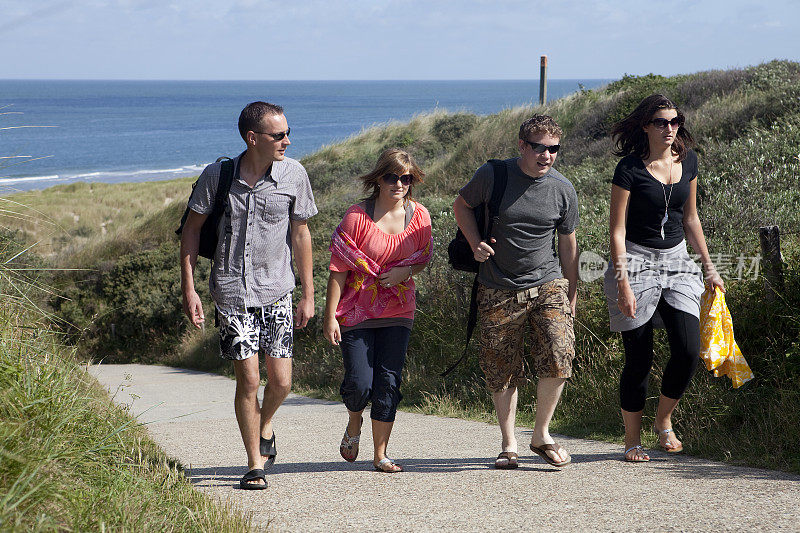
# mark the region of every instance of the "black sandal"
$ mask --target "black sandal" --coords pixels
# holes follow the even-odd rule
[[[269,468],[274,464],[277,453],[276,446],[275,434],[273,430],[272,438],[266,439],[260,436],[260,454],[263,456],[268,458],[264,466],[265,470]]]
[[[268,486],[266,479],[266,472],[262,469],[253,469],[246,473],[241,479],[239,485],[240,489],[249,490],[262,490],[267,488]],[[264,484],[249,483],[252,481],[259,480],[259,479],[263,480]]]

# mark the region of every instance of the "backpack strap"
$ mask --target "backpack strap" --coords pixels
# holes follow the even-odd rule
[[[234,168],[233,162],[229,157],[221,156],[215,162],[222,162],[217,188],[212,206],[212,210],[209,214],[209,216],[216,213],[218,217],[226,209],[227,203],[227,198],[233,178]],[[181,235],[190,210],[188,205],[182,216],[178,229],[174,233]],[[195,181],[192,185],[192,191],[190,194],[190,200],[195,191],[198,181]]]
[[[218,219],[224,215],[225,224],[224,233],[224,239],[226,248],[224,256],[225,258],[225,271],[229,270],[227,262],[230,250],[232,230],[230,202],[228,200],[229,193],[232,183],[235,171],[234,161],[229,158],[225,158],[221,163],[220,173],[214,203],[214,207],[213,212]]]
[[[222,160],[221,165],[217,189],[215,195],[213,212],[221,213],[227,210],[228,204],[227,200],[232,183],[235,168],[234,161],[229,158],[219,158]]]
[[[470,307],[467,326],[467,330],[465,347],[460,358],[439,375],[444,378],[451,373],[466,357],[469,344],[471,337],[477,322],[477,293],[479,284],[477,274],[476,274],[473,281],[470,300]]]
[[[404,229],[408,227],[413,217],[415,210],[415,206],[413,201],[408,201],[405,207],[405,212]]]
[[[495,222],[499,217],[500,206],[506,189],[508,178],[508,169],[505,161],[497,159],[492,159],[487,162],[492,165],[494,179],[492,192],[490,200],[488,204],[488,211],[486,237],[487,241],[491,239],[493,226]]]
[[[488,212],[486,227],[485,240],[487,241],[491,240],[494,223],[499,217],[499,209],[506,189],[508,173],[505,161],[496,159],[487,161],[492,165],[494,178],[491,198],[487,206]],[[465,347],[459,360],[446,369],[440,376],[445,377],[455,369],[463,360],[466,356],[471,337],[477,324],[478,305],[477,301],[478,281],[478,274],[476,274],[473,281],[471,292],[469,313],[467,323]]]
[[[375,200],[371,198],[364,199],[364,209],[367,214],[372,221],[374,221]]]

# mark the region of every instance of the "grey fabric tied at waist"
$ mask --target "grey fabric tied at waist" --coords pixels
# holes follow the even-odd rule
[[[632,319],[622,313],[617,304],[617,281],[613,263],[610,261],[604,277],[604,290],[609,310],[611,332],[626,331],[634,329],[646,323],[653,317],[653,327],[664,328],[663,322],[657,311],[657,306],[662,295],[668,305],[678,310],[691,314],[699,319],[700,309],[700,298],[704,290],[704,285],[702,271],[689,256],[685,240],[672,248],[660,249],[642,246],[625,240],[627,254],[629,283],[636,300],[636,312]]]

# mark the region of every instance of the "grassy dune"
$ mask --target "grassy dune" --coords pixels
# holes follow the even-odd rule
[[[126,411],[115,406],[105,390],[77,363],[73,348],[64,345],[61,334],[53,330],[55,318],[43,314],[36,304],[46,286],[42,275],[25,270],[32,262],[11,259],[23,250],[3,234],[0,238],[0,531],[246,531],[250,529],[249,520],[230,506],[220,504],[194,490],[179,464],[165,455]]]
[[[444,251],[456,225],[450,207],[458,189],[487,158],[514,156],[519,123],[536,111],[553,114],[566,131],[556,167],[574,183],[580,199],[579,247],[607,257],[609,184],[616,160],[611,154],[610,126],[651,92],[663,92],[675,100],[685,112],[700,155],[699,210],[712,253],[724,273],[738,341],[757,377],[740,390],[732,390],[729,380],[699,371],[676,415],[676,430],[690,453],[738,463],[800,471],[800,333],[800,279],[796,267],[800,253],[800,188],[796,183],[800,162],[800,63],[777,61],[745,69],[703,72],[689,75],[626,77],[602,89],[580,92],[541,108],[520,107],[489,116],[437,113],[377,127],[304,158],[321,213],[310,221],[314,244],[318,316],[323,311],[329,236],[347,206],[361,196],[353,178],[369,169],[382,148],[401,146],[416,156],[428,175],[416,195],[430,210],[434,226],[435,256],[429,268],[418,277],[418,313],[404,377],[404,407],[432,413],[490,420],[492,411],[475,355],[444,381],[437,374],[461,353],[470,278],[449,269]],[[52,300],[54,312],[74,325],[68,329],[83,358],[177,364],[229,372],[215,355],[214,331],[191,333],[180,313],[175,228],[189,190],[188,181],[175,182],[182,194],[164,184],[141,195],[136,184],[129,194],[147,198],[146,217],[116,213],[114,231],[103,234],[96,221],[82,245],[68,245],[52,251],[59,265],[91,269],[58,275],[59,290],[69,298]],[[575,371],[554,421],[554,431],[619,441],[622,434],[616,387],[623,361],[620,338],[610,333],[601,283],[581,283],[576,329],[578,348]],[[335,399],[342,372],[339,352],[322,341],[320,319],[296,336],[295,389]],[[767,305],[761,277],[733,280],[738,257],[759,254],[758,227],[774,223],[782,228],[787,283],[781,301]],[[56,188],[39,193],[41,211],[64,212]],[[533,386],[520,390],[520,418],[532,424]],[[661,375],[655,370],[645,417],[652,418]],[[664,337],[657,336],[656,369],[663,368],[667,354]],[[27,227],[18,236],[31,240],[48,238]],[[207,270],[203,270],[196,284],[203,289]],[[82,217],[80,205],[68,208]]]

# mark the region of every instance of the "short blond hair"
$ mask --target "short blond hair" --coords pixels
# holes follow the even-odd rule
[[[563,131],[554,119],[548,115],[536,114],[522,123],[519,132],[519,139],[528,140],[530,136],[540,133],[546,133],[551,135],[560,139],[563,135]]]

